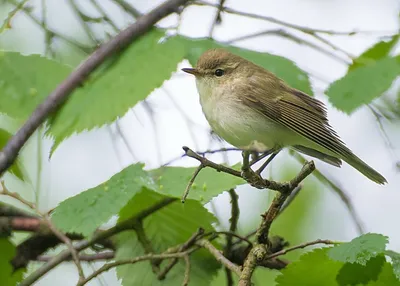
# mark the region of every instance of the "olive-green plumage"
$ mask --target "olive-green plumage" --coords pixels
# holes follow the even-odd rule
[[[386,184],[386,179],[360,159],[348,149],[328,122],[326,108],[322,102],[300,91],[290,87],[282,80],[263,68],[249,61],[222,49],[214,49],[205,52],[199,59],[196,67],[192,69],[188,68],[183,70],[196,76],[196,82],[203,111],[214,132],[231,144],[239,148],[252,148],[256,146],[264,150],[291,147],[303,153],[322,160],[335,166],[340,167],[342,159],[373,181],[379,184]]]

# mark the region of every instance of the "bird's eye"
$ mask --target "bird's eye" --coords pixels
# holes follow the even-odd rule
[[[220,69],[218,69],[215,71],[215,75],[218,77],[222,77],[220,76],[224,75],[224,70]]]

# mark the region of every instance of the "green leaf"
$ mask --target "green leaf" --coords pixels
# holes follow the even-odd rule
[[[336,277],[343,263],[336,261],[330,260],[327,255],[329,248],[324,248],[320,249],[316,249],[301,256],[299,261],[290,263],[286,268],[281,271],[282,274],[276,278],[277,286],[292,286],[296,285],[301,286],[337,286]]]
[[[21,161],[17,158],[16,162],[13,164],[11,166],[8,170],[10,172],[19,178],[19,179],[24,180],[23,173],[22,171],[23,167]],[[8,141],[12,136],[13,135],[3,129],[0,129],[0,150],[2,150],[5,145],[6,145]]]
[[[387,237],[380,234],[371,233],[367,233],[354,239],[350,242],[341,244],[334,247],[329,250],[328,254],[331,259],[338,261],[353,263],[358,263],[366,266],[367,261],[374,257],[375,257],[384,253],[388,239]]]
[[[141,164],[136,164],[128,167],[113,176],[107,181],[91,189],[85,191],[60,203],[60,204],[53,212],[52,219],[57,226],[65,232],[78,233],[85,235],[92,234],[94,230],[104,223],[108,221],[112,216],[117,214],[127,203],[130,199],[140,192],[143,186],[151,185],[151,180],[143,169]]]
[[[390,52],[395,45],[398,41],[399,37],[399,35],[398,35],[391,37],[390,41],[381,41],[377,43],[373,46],[368,49],[357,58],[353,62],[349,67],[348,71],[367,65],[372,62],[388,56]]]
[[[393,269],[391,264],[387,262],[385,262],[378,278],[376,281],[371,281],[367,284],[365,285],[370,286],[400,286],[400,282],[397,279],[393,272]]]
[[[2,286],[15,286],[18,282],[22,280],[25,269],[20,269],[14,272],[13,268],[10,262],[16,254],[16,250],[14,245],[6,238],[0,238],[0,280]]]
[[[371,258],[365,265],[354,263],[346,263],[340,270],[337,276],[337,280],[339,283],[339,285],[359,285],[361,282],[363,286],[371,281],[376,281],[380,275],[383,267],[386,262],[385,257],[382,255],[375,257]]]
[[[0,112],[8,115],[11,117],[24,120],[32,113],[36,106],[42,102],[45,98],[73,69],[56,62],[37,55],[24,56],[18,53],[12,52],[0,52]]]
[[[398,280],[400,280],[400,254],[396,252],[389,250],[385,251],[386,256],[387,255],[391,258],[393,267],[393,271]]]
[[[337,108],[349,114],[351,113],[363,104],[367,104],[379,96],[389,88],[400,72],[400,58],[386,57],[374,62],[367,66],[360,67],[349,72],[345,76],[331,84],[327,91],[327,94],[331,103]]]
[[[155,89],[161,86],[165,80],[169,79],[174,71],[176,71],[178,63],[184,58],[186,47],[179,37],[172,37],[164,42],[158,43],[164,35],[164,30],[153,29],[137,40],[118,57],[113,58],[82,87],[78,92],[74,93],[67,103],[57,114],[52,123],[50,132],[55,138],[54,150],[60,142],[74,133],[92,129],[112,122],[124,114],[137,103],[145,98]]]
[[[264,52],[258,52],[226,45],[207,39],[201,39],[197,40],[191,40],[190,50],[187,55],[189,61],[194,67],[200,55],[206,50],[214,48],[223,48],[227,50],[259,65],[268,70],[287,82],[292,87],[300,90],[310,95],[313,94],[308,76],[305,72],[296,66],[293,62],[286,58]]]
[[[210,168],[205,168],[200,171],[191,188],[188,198],[198,200],[204,203],[208,202],[214,197],[245,182],[240,178],[236,177],[220,172],[218,172]],[[161,167],[163,168],[156,169],[149,172],[153,178],[157,185],[156,191],[162,194],[169,195],[175,197],[181,198],[190,179],[197,168],[169,167]],[[238,166],[233,166],[234,168]]]
[[[185,242],[200,227],[204,228],[206,232],[213,231],[212,223],[216,221],[215,217],[204,208],[199,202],[188,199],[184,205],[178,201],[172,203],[147,217],[144,221],[144,228],[146,235],[150,241],[155,253],[160,253],[171,247]],[[185,265],[183,261],[179,261],[177,265],[169,272],[164,281],[159,281],[151,269],[150,262],[146,261],[131,265],[126,265],[117,267],[117,272],[118,278],[122,280],[122,285],[126,286],[135,285],[181,285],[183,280]],[[207,251],[201,250],[190,256],[191,267],[190,274],[190,285],[209,285],[219,268],[219,264],[215,260]],[[137,195],[121,210],[119,221],[123,221],[165,198],[164,196],[146,189]],[[143,248],[138,241],[135,231],[120,233],[116,240],[117,249],[116,254],[116,260],[131,258],[145,254]],[[164,261],[161,265],[161,269],[165,268],[169,261]]]

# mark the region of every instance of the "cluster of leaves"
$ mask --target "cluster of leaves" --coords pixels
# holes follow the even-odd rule
[[[342,243],[332,248],[319,248],[305,254],[298,261],[291,264],[276,278],[277,286],[302,285],[314,286],[321,285],[331,286],[344,285],[358,285],[381,286],[389,285],[394,286],[400,285],[400,275],[399,254],[392,251],[386,251],[386,245],[388,242],[387,237],[377,234],[369,233],[356,238],[347,243]],[[386,256],[390,257],[392,264],[386,261]]]
[[[201,53],[210,48],[222,47],[253,61],[275,73],[294,87],[312,95],[312,91],[307,74],[289,60],[279,56],[226,46],[209,39],[192,39],[181,36],[176,36],[162,40],[165,30],[153,29],[120,54],[110,59],[64,103],[61,109],[47,121],[47,135],[54,139],[53,151],[64,140],[73,134],[111,123],[165,82],[176,69],[178,63],[187,58],[193,66]],[[119,215],[119,221],[125,220],[166,197],[180,197],[195,169],[168,167],[144,172],[142,164],[135,164],[124,169],[104,183],[66,200],[55,209],[52,218],[57,227],[66,232],[89,236],[114,215]],[[330,249],[319,249],[305,255],[297,262],[291,264],[277,279],[278,285],[345,285],[397,285],[397,281],[384,255],[389,255],[397,269],[399,259],[397,253],[384,251],[387,240],[378,235],[368,235]],[[184,206],[177,201],[145,218],[145,230],[157,253],[185,241],[199,226],[211,232],[216,218],[206,210],[203,204],[227,189],[234,188],[243,182],[234,177],[218,173],[205,168],[197,178],[189,199]],[[71,72],[72,68],[37,55],[26,56],[12,52],[0,52],[0,112],[21,121],[26,120],[38,104]],[[390,56],[390,51],[397,42],[399,37],[393,37],[390,41],[379,43],[361,55],[349,69],[348,73],[329,87],[327,94],[336,107],[348,113],[380,96],[400,73],[399,58]],[[118,267],[117,273],[124,285],[156,285],[160,283],[152,273],[148,262]],[[192,259],[191,285],[203,285],[209,283],[218,269],[218,265],[209,254],[200,251]],[[115,238],[117,249],[116,260],[143,254],[144,250],[134,232],[124,232]],[[14,246],[5,238],[0,245],[0,252],[6,254],[0,256],[0,277],[11,277],[12,270],[7,263],[14,254]],[[179,265],[167,276],[172,285],[177,285],[182,281],[183,265]],[[22,168],[18,160],[9,171],[23,179]],[[0,131],[0,148],[12,135],[5,131]],[[14,273],[11,279],[21,279],[20,273]],[[118,97],[109,96],[118,90]],[[1,285],[13,285],[6,281]]]

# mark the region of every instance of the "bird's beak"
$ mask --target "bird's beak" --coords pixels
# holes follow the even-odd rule
[[[197,75],[199,75],[199,73],[197,69],[193,68],[184,68],[181,70],[185,72],[196,76]]]

